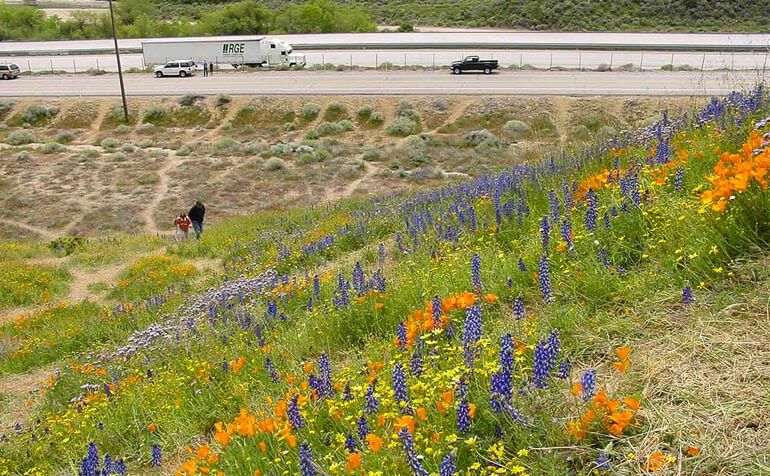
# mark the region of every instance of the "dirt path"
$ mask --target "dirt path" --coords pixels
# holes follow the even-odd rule
[[[29,231],[38,235],[42,238],[46,240],[51,240],[56,239],[57,235],[45,229],[41,228],[19,221],[4,219],[0,219],[0,223],[23,229]]]
[[[454,123],[458,120],[463,117],[467,110],[477,99],[466,99],[456,105],[454,109],[444,122],[431,132],[433,134],[437,134],[440,128],[446,125],[450,125]]]
[[[97,297],[89,288],[92,284],[101,283],[114,283],[121,272],[126,267],[123,265],[112,265],[96,269],[82,270],[76,269],[71,271],[73,275],[73,281],[70,287],[70,293],[68,297],[68,301],[75,302]]]
[[[146,230],[152,234],[158,234],[159,230],[154,218],[154,213],[168,191],[170,178],[169,173],[181,163],[180,158],[175,154],[171,154],[167,157],[165,165],[157,171],[159,178],[154,194],[153,198],[150,202],[144,209],[142,213],[142,220],[144,221]]]
[[[9,375],[0,378],[0,400],[3,410],[0,414],[0,431],[10,430],[17,423],[25,424],[34,414],[35,408],[40,397],[39,390],[56,369],[52,367],[45,367],[25,374]]]

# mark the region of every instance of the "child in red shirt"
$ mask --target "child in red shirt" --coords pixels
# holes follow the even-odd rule
[[[183,212],[173,221],[176,226],[176,233],[175,238],[177,242],[181,239],[188,240],[189,238],[189,230],[192,226],[192,223],[190,219],[187,214]]]

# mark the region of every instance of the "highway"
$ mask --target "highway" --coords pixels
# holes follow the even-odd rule
[[[636,72],[543,72],[535,71],[503,72],[490,75],[475,74],[451,75],[445,72],[333,72],[288,71],[250,73],[236,72],[216,74],[212,77],[166,78],[159,79],[147,74],[126,74],[126,93],[132,96],[171,96],[189,94],[276,95],[635,95],[658,95],[699,96],[724,95],[733,90],[753,86],[760,78],[757,73],[669,72],[642,73]],[[0,96],[12,97],[105,96],[119,95],[118,76],[109,74],[104,76],[72,75],[37,77],[25,77],[10,81],[0,81]]]

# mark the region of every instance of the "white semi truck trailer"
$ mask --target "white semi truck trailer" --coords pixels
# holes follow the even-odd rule
[[[145,65],[153,65],[164,64],[171,60],[189,59],[201,65],[204,61],[217,64],[229,64],[235,67],[246,65],[251,67],[272,66],[305,66],[305,56],[294,54],[291,45],[285,42],[264,37],[250,36],[237,36],[235,37],[184,38],[146,40],[142,42],[143,57]]]

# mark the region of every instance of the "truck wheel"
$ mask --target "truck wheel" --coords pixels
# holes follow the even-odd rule
[[[157,78],[161,78],[163,77],[163,73],[160,71],[159,71],[155,73],[155,75]]]
[[[485,67],[484,70],[484,74],[491,74],[491,68],[489,67]]]
[[[180,71],[179,76],[182,77],[186,77],[187,75],[185,71]]]
[[[461,75],[461,71],[459,67],[455,67],[454,69],[453,67],[453,74],[459,75],[460,73]]]
[[[7,80],[10,79],[8,75],[7,74],[3,74],[2,77],[3,80]]]

